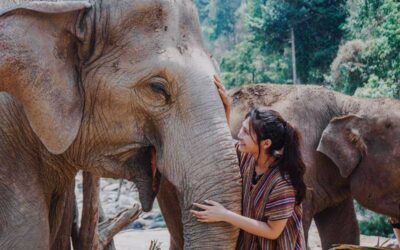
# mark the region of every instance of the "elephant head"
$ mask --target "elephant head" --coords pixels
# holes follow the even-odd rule
[[[364,206],[373,210],[389,216],[396,217],[400,215],[400,183],[398,179],[400,175],[400,126],[400,116],[393,111],[390,115],[386,113],[371,115],[349,115],[332,119],[322,134],[317,150],[330,158],[338,168],[342,176],[349,179],[350,183],[351,192],[356,200]]]
[[[242,123],[245,118],[246,114],[256,107],[266,107],[277,110],[281,112],[285,110],[281,108],[288,106],[291,107],[294,105],[290,103],[289,93],[293,92],[293,85],[271,84],[249,84],[248,85],[244,85],[232,89],[228,91],[228,98],[231,106],[230,126],[233,138],[236,138],[242,125]]]
[[[45,162],[52,157],[66,159],[71,166],[107,177],[134,179],[135,169],[130,163],[139,162],[151,167],[151,158],[145,158],[150,150],[155,150],[157,171],[176,187],[181,208],[187,248],[231,249],[235,246],[238,230],[224,223],[206,225],[196,222],[189,213],[192,203],[208,199],[219,200],[229,209],[240,213],[241,201],[241,185],[236,156],[221,102],[212,80],[217,68],[204,48],[196,10],[192,1],[153,0],[99,0],[94,2],[78,1],[65,1],[61,2],[41,1],[25,2],[8,8],[0,12],[0,90],[9,92],[21,103],[30,126],[46,157]]]

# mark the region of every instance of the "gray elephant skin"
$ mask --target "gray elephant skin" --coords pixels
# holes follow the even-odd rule
[[[221,102],[212,80],[213,75],[217,73],[216,66],[204,48],[196,9],[191,1],[104,0],[90,1],[19,1],[3,0],[0,4],[0,164],[0,249],[60,249],[59,242],[69,242],[70,224],[63,220],[71,210],[70,193],[74,178],[80,169],[100,176],[133,180],[138,176],[136,164],[150,167],[150,151],[155,148],[157,171],[171,185],[180,208],[186,249],[231,249],[235,247],[238,230],[224,223],[205,225],[197,222],[188,214],[192,203],[208,199],[217,200],[233,211],[241,212],[241,183],[236,156]]]

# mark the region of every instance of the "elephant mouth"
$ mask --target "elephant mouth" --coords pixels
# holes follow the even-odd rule
[[[161,174],[157,169],[157,154],[156,149],[153,145],[137,144],[138,143],[125,146],[115,151],[111,154],[108,154],[107,157],[115,162],[120,166],[121,172],[118,178],[123,178],[133,182],[137,187],[144,212],[151,209],[154,200],[158,193],[161,179]]]
[[[151,146],[151,157],[150,164],[151,162],[152,180],[152,190],[155,195],[158,193],[160,184],[161,174],[157,169],[157,157],[156,148],[153,146]]]
[[[136,152],[141,150],[141,149],[149,147],[149,146],[143,143],[136,142],[123,146],[112,152],[105,154],[105,156],[113,160],[121,162],[125,162],[134,155],[136,154]]]
[[[140,165],[133,165],[129,166],[134,168],[135,173],[134,176],[131,180],[135,183],[139,193],[139,198],[144,212],[147,212],[151,210],[155,199],[157,195],[159,190],[161,177],[161,173],[157,169],[157,156],[155,147],[150,146],[142,149],[142,153],[136,156],[138,157],[133,160],[137,163],[140,162]]]

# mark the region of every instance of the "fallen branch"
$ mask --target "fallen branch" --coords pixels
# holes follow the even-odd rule
[[[114,218],[110,218],[98,224],[99,237],[99,241],[102,249],[106,246],[112,241],[114,236],[118,233],[124,228],[137,219],[142,212],[141,208],[139,204],[134,204],[132,208],[123,210],[117,214]]]
[[[77,207],[74,215],[75,219],[72,232],[71,233],[74,249],[83,250],[89,249],[94,250],[114,250],[115,246],[113,241],[113,237],[131,223],[137,219],[142,212],[142,210],[139,204],[134,204],[132,208],[122,210],[114,218],[107,218],[103,211],[99,197],[100,188],[99,187],[99,177],[93,175],[87,172],[83,172],[83,202],[81,224],[79,232],[79,237],[77,236],[78,226],[77,227],[78,214]]]
[[[151,240],[151,244],[150,245],[149,250],[161,250],[161,244],[163,243],[156,241],[158,240]]]
[[[107,220],[107,216],[106,216],[104,211],[102,207],[101,201],[99,201],[99,223],[100,223]],[[112,241],[107,245],[103,247],[103,250],[116,250],[114,242],[114,240],[110,240]]]

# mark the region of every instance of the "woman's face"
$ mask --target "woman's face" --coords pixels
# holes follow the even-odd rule
[[[239,132],[238,136],[239,142],[238,146],[239,145],[238,149],[243,153],[249,153],[253,155],[257,155],[258,153],[258,149],[256,135],[254,131],[250,131],[249,123],[250,119],[251,118],[247,118],[242,122],[242,126]]]

